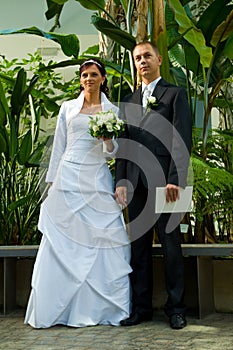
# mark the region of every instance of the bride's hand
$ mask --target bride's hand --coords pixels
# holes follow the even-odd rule
[[[111,153],[113,151],[114,147],[112,140],[113,139],[106,138],[104,137],[102,138],[107,148],[107,151]]]

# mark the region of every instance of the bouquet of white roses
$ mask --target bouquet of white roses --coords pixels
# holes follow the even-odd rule
[[[102,137],[103,138],[109,138],[118,137],[120,133],[124,130],[124,121],[118,117],[116,113],[112,110],[110,110],[106,112],[99,112],[94,116],[90,116],[89,125],[89,131],[92,136],[98,138]]]

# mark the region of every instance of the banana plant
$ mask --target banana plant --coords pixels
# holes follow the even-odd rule
[[[80,45],[78,37],[74,34],[63,34],[51,32],[46,32],[40,29],[35,26],[32,27],[19,29],[18,30],[12,29],[2,30],[0,31],[0,35],[24,34],[28,34],[40,36],[53,41],[57,43],[61,46],[61,48],[65,55],[69,57],[74,56],[72,57],[77,58],[79,54]]]
[[[196,5],[190,0],[146,0],[140,3],[148,3],[148,20],[143,24],[145,28],[140,27],[140,35],[147,32],[147,38],[157,42],[164,58],[162,75],[168,80],[172,80],[178,85],[184,86],[187,90],[194,123],[197,113],[197,107],[199,99],[203,102],[204,110],[202,121],[202,135],[194,139],[194,147],[199,152],[192,155],[198,172],[202,166],[219,167],[213,162],[208,163],[213,155],[209,150],[209,139],[211,135],[208,131],[210,113],[213,107],[217,107],[225,116],[223,128],[230,128],[232,115],[232,74],[233,36],[232,32],[233,22],[233,6],[231,0],[215,0],[210,3],[197,17],[192,8]],[[121,8],[121,22],[106,9],[106,5],[110,1],[100,0],[75,0],[82,6],[91,11],[95,11],[92,16],[92,24],[104,35],[108,36],[115,45],[116,49],[112,60],[102,58],[106,65],[109,73],[118,79],[120,83],[115,85],[119,90],[123,89],[122,95],[128,89],[133,90],[135,86],[135,74],[132,61],[132,50],[138,39],[137,34],[139,34],[135,25],[139,23],[134,15],[136,11],[139,16],[141,11],[136,7],[134,0],[112,0],[112,4]],[[55,25],[47,34],[36,27],[28,28],[20,32],[32,33],[38,35],[42,35],[59,42],[54,31],[59,23],[61,14],[69,0],[47,0],[48,9],[46,13],[47,19],[55,18]],[[81,56],[78,56],[77,43],[71,45],[64,34],[60,41],[62,48],[71,59],[41,69],[50,69],[78,64],[87,58],[98,55],[98,50],[91,48]],[[203,199],[197,203],[204,203],[199,210],[200,215],[208,202],[206,196],[198,192]],[[0,144],[7,149],[6,139],[3,132],[0,136]],[[25,138],[25,143],[30,144],[30,132]],[[18,145],[13,145],[10,154],[14,153],[14,149]],[[226,150],[231,153],[231,143]],[[4,124],[4,114],[1,118]],[[210,171],[206,168],[203,173]],[[229,175],[224,173],[222,178]],[[118,93],[118,100],[122,94]],[[196,147],[196,139],[199,147]],[[219,171],[224,170],[220,166]],[[230,173],[229,169],[224,169]]]
[[[203,143],[202,155],[206,158],[206,150],[208,131],[208,125],[212,107],[218,105],[217,101],[224,99],[230,110],[232,105],[231,98],[227,99],[227,96],[224,91],[230,82],[233,70],[233,66],[231,61],[233,49],[232,31],[233,27],[233,7],[230,0],[225,0],[223,5],[222,0],[216,0],[210,5],[205,10],[196,23],[188,7],[182,8],[178,0],[167,0],[169,6],[166,13],[168,28],[170,55],[177,68],[182,67],[183,71],[173,68],[173,72],[177,75],[174,77],[181,80],[183,76],[183,85],[186,85],[190,100],[190,104],[193,109],[193,115],[195,119],[195,106],[198,99],[203,101],[204,107],[204,115],[202,123],[203,131],[202,139]],[[191,103],[191,97],[195,103]],[[181,74],[185,71],[186,74]]]
[[[232,198],[233,183],[232,172],[232,162],[224,162],[224,157],[232,160],[232,136],[230,132],[232,116],[232,77],[233,67],[231,62],[233,49],[232,42],[232,3],[228,1],[216,0],[204,10],[196,21],[188,5],[189,1],[185,1],[183,9],[176,0],[168,0],[166,10],[166,20],[168,31],[169,56],[173,66],[172,71],[173,77],[179,85],[185,86],[188,92],[193,118],[195,125],[198,111],[197,107],[201,100],[203,104],[203,116],[199,116],[202,126],[197,135],[194,128],[192,160],[194,175],[194,214],[195,218],[193,242],[217,241],[214,222],[224,222],[230,242],[229,228],[232,224],[232,211],[229,198]],[[217,107],[224,115],[222,126],[227,131],[219,136],[219,131],[210,130],[209,123],[212,107]],[[192,32],[197,34],[198,30],[204,40],[199,41],[200,48],[195,46],[191,37]]]

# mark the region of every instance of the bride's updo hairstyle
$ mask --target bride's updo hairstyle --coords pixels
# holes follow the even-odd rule
[[[82,63],[80,67],[80,77],[82,73],[86,68],[87,68],[92,65],[95,64],[98,69],[100,72],[102,77],[105,77],[105,79],[103,83],[101,84],[100,91],[104,93],[105,93],[106,96],[109,97],[109,89],[107,86],[107,74],[104,66],[102,62],[95,58],[96,59],[89,59]],[[80,87],[80,91],[82,91],[84,89],[81,85]]]

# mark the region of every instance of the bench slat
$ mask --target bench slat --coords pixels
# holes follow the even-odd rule
[[[182,249],[183,255],[196,256],[233,256],[233,244],[182,244]],[[162,249],[160,244],[153,244],[152,251],[154,255],[162,254]]]
[[[35,257],[37,253],[39,245],[31,245],[29,246],[0,246],[0,257]]]
[[[196,256],[233,256],[233,244],[182,244],[183,255]],[[30,245],[28,246],[0,246],[0,257],[35,257],[37,253],[39,245]],[[153,244],[152,250],[154,255],[158,255],[162,254],[162,249],[160,244]]]

